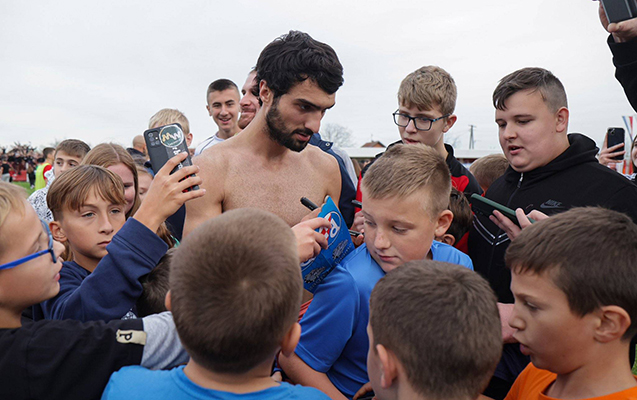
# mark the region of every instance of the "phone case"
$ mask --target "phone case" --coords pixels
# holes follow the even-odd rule
[[[181,125],[177,123],[172,124],[146,130],[143,135],[145,140],[153,171],[156,173],[164,166],[169,159],[180,153],[184,152],[189,153]],[[189,154],[186,159],[175,167],[171,172],[171,174],[180,169],[186,166],[191,166],[192,162]],[[197,190],[200,188],[196,185],[187,189],[187,191],[192,190]]]
[[[469,200],[472,209],[475,213],[483,216],[488,217],[493,214],[494,209],[499,211],[517,225],[520,226],[516,215],[513,210],[509,208],[477,194],[472,194]]]
[[[621,143],[625,143],[625,132],[623,128],[609,128],[607,132],[607,149]],[[612,159],[619,161],[623,160],[624,156],[616,156]]]
[[[627,20],[633,18],[637,16],[637,2],[634,0],[601,0],[608,21],[612,23]]]

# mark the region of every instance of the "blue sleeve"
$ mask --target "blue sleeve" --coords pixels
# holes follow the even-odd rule
[[[306,364],[316,371],[326,373],[340,356],[345,346],[353,334],[357,320],[360,300],[358,291],[352,276],[344,269],[339,264],[321,284],[315,294],[311,304],[300,322],[302,330],[300,340],[295,352]]]
[[[82,280],[79,275],[71,273],[61,274],[60,285],[60,293],[52,299],[41,304],[46,319],[73,319],[83,321],[103,320],[108,321],[121,318],[132,308],[142,292],[142,286],[138,279],[152,270],[167,251],[167,245],[156,234],[131,217],[113,238],[107,249],[108,253],[99,263],[93,273]]]

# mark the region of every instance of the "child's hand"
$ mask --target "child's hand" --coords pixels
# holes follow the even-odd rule
[[[364,395],[373,391],[373,386],[372,388],[371,382],[368,382],[362,386],[355,394],[353,397],[353,400],[357,400],[360,397]],[[376,396],[372,398],[376,399]]]
[[[360,211],[355,214],[355,217],[351,229],[359,232],[364,233],[364,218],[363,214]]]
[[[521,208],[514,210],[520,226],[517,225],[498,211],[494,210],[492,215],[488,218],[501,229],[505,231],[511,241],[515,240],[523,229],[531,225],[531,222],[529,218],[533,219],[537,221],[549,218],[549,216],[537,210],[532,210],[527,216]]]
[[[150,186],[143,202],[139,210],[135,213],[134,218],[143,224],[155,233],[163,221],[178,210],[186,201],[201,197],[206,193],[204,189],[184,191],[193,186],[202,184],[202,179],[198,176],[189,176],[199,172],[199,166],[190,166],[177,170],[172,176],[170,173],[178,164],[187,158],[187,153],[183,152],[169,159],[163,167],[158,172],[155,176]]]
[[[300,263],[302,263],[319,254],[322,248],[327,248],[328,244],[327,238],[315,230],[320,228],[331,229],[331,224],[327,219],[318,217],[303,221],[291,228],[292,229],[296,237]]]

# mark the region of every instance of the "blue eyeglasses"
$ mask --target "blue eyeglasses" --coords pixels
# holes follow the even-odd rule
[[[50,253],[53,263],[57,262],[53,247],[53,238],[50,230],[47,223],[41,220],[40,221],[44,230],[48,236],[48,247],[46,250],[42,250],[25,257],[19,259],[2,265],[0,265],[0,270],[13,268],[26,262],[41,256],[45,254]]]

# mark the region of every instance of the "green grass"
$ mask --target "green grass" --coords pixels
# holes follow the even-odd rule
[[[18,182],[14,181],[13,183],[26,189],[27,193],[30,195],[36,190],[32,189],[31,190],[30,184],[27,182]]]

